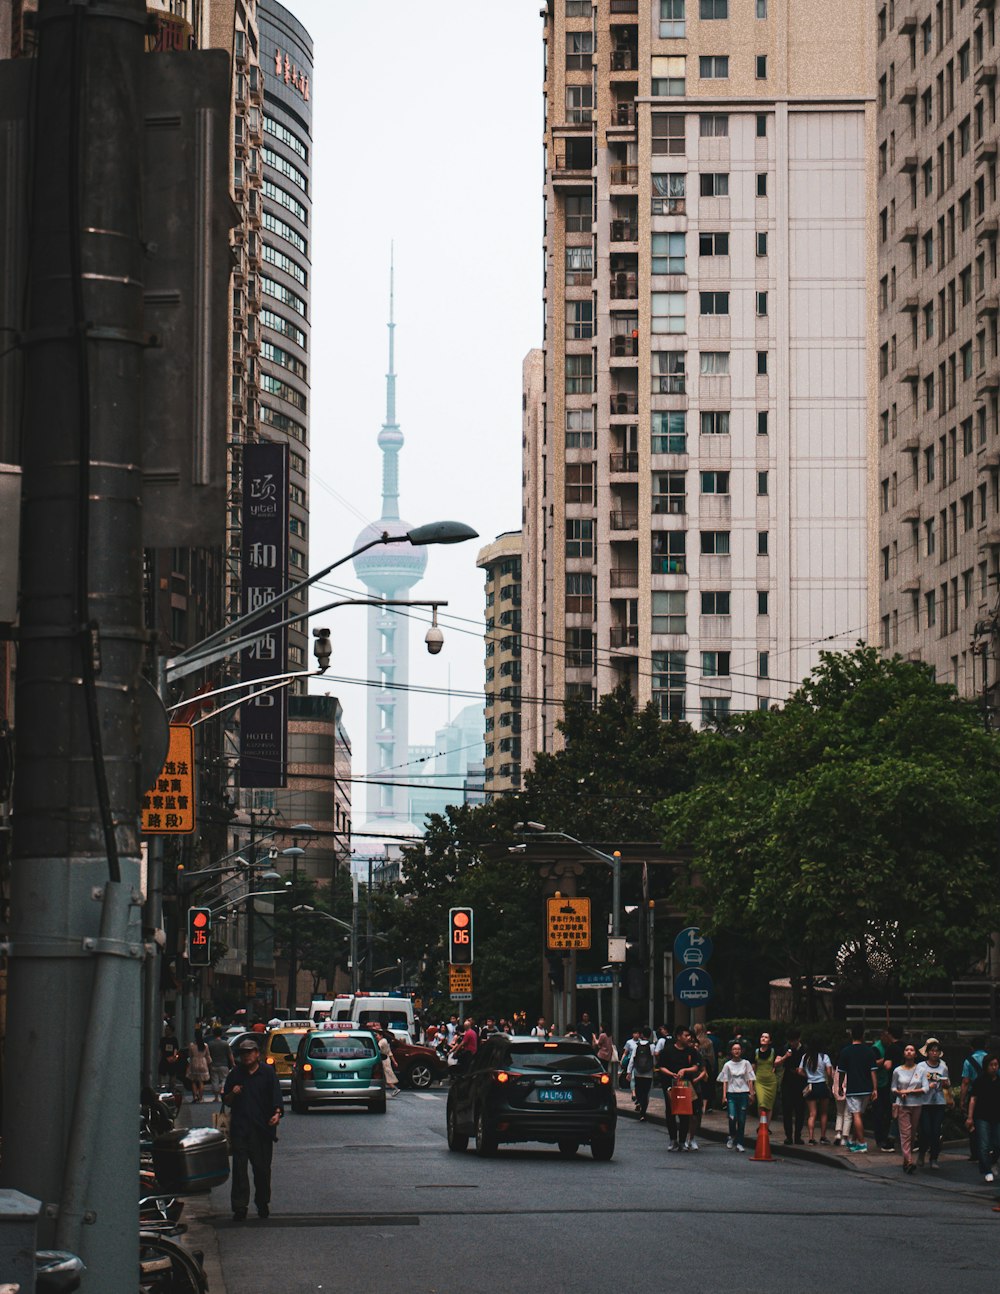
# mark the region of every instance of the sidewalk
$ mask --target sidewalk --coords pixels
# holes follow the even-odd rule
[[[915,1185],[931,1189],[966,1195],[982,1204],[1000,1203],[1000,1179],[992,1186],[984,1183],[976,1162],[969,1161],[967,1142],[944,1143],[940,1159],[940,1172],[919,1169],[912,1176],[902,1173],[900,1152],[887,1153],[879,1151],[873,1137],[869,1136],[869,1152],[865,1154],[851,1153],[845,1147],[784,1145],[784,1130],[780,1119],[771,1127],[771,1152],[774,1159],[806,1162],[863,1174],[869,1178],[908,1187]],[[723,1111],[712,1110],[704,1117],[698,1137],[699,1141],[724,1144],[728,1137],[728,1121]],[[647,1122],[665,1127],[664,1098],[662,1089],[653,1089],[647,1113]],[[616,1094],[620,1117],[637,1119],[630,1093],[619,1087]],[[757,1129],[757,1117],[752,1113],[748,1116],[745,1142],[749,1155],[753,1153]]]
[[[216,1229],[205,1221],[211,1211],[211,1193],[184,1196],[185,1205],[181,1220],[188,1228],[182,1241],[189,1249],[202,1251],[204,1258],[204,1269],[208,1283],[209,1294],[228,1294],[223,1272]],[[221,1110],[220,1104],[207,1101],[193,1106],[188,1099],[179,1111],[175,1127],[204,1127],[212,1125],[212,1113]]]

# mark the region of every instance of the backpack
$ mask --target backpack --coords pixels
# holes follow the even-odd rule
[[[638,1043],[634,1054],[632,1066],[634,1074],[641,1077],[647,1077],[653,1074],[653,1058],[651,1044],[645,1040]]]

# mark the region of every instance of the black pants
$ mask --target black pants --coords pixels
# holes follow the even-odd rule
[[[231,1206],[234,1212],[247,1210],[250,1200],[249,1168],[253,1169],[254,1185],[254,1203],[259,1208],[270,1204],[271,1192],[271,1168],[274,1144],[273,1130],[269,1127],[265,1129],[253,1128],[241,1133],[231,1132],[232,1150]]]
[[[652,1077],[641,1077],[637,1075],[634,1078],[634,1084],[635,1102],[640,1114],[645,1115],[647,1111],[652,1081]]]
[[[683,1145],[687,1139],[690,1127],[691,1115],[675,1115],[670,1108],[669,1093],[665,1093],[666,1103],[666,1122],[671,1140]]]
[[[882,1146],[891,1142],[891,1132],[892,1118],[891,1114],[893,1099],[890,1084],[877,1090],[877,1098],[873,1105],[873,1129],[877,1143]]]
[[[786,1141],[801,1141],[806,1111],[805,1103],[802,1093],[802,1088],[800,1084],[783,1084],[781,1088],[781,1094],[782,1114]]]

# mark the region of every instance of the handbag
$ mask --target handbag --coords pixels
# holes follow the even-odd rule
[[[219,1112],[213,1113],[212,1119],[213,1125],[217,1130],[223,1133],[226,1139],[227,1149],[231,1152],[232,1148],[231,1141],[231,1112],[229,1108],[225,1106]]]
[[[686,1080],[679,1080],[674,1082],[668,1091],[671,1114],[676,1115],[691,1115],[694,1111],[693,1088]]]

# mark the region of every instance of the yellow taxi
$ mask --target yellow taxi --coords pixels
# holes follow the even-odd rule
[[[274,1067],[283,1094],[289,1092],[291,1085],[291,1077],[300,1040],[308,1030],[308,1026],[304,1024],[296,1026],[289,1026],[272,1029],[266,1038],[263,1057],[264,1063]]]

